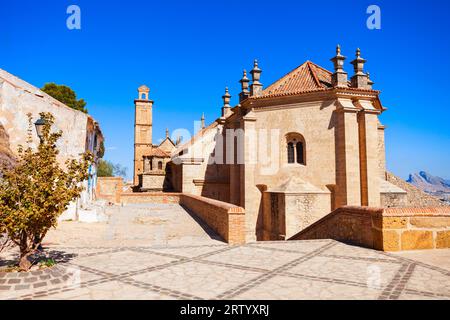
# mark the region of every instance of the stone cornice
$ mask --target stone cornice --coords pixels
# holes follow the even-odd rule
[[[148,104],[146,103],[151,104],[149,103],[153,104],[154,102],[153,100],[149,100],[135,99],[134,101],[135,105],[137,103],[144,103]]]

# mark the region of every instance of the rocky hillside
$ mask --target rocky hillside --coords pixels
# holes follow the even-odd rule
[[[407,182],[403,179],[389,172],[386,172],[386,180],[391,183],[407,192],[407,200],[406,207],[425,207],[446,206],[447,204],[439,199],[423,191],[417,187]]]
[[[411,184],[425,192],[439,198],[439,199],[444,200],[450,202],[450,181],[444,179],[440,177],[434,176],[424,171],[418,173],[410,174],[407,182]]]

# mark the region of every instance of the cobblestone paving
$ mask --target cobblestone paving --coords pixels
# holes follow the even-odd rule
[[[433,264],[428,264],[421,259],[414,260],[414,253],[403,254],[390,254],[352,246],[330,240],[279,242],[257,242],[239,246],[231,246],[206,237],[202,244],[196,243],[132,246],[94,246],[70,246],[59,243],[48,246],[49,256],[65,257],[58,266],[47,270],[26,274],[0,274],[0,299],[229,299],[442,299],[450,299],[450,261],[435,259]],[[431,255],[448,257],[448,251],[435,250]]]

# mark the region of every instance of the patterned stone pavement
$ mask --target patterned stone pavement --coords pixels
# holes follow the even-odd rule
[[[450,299],[450,262],[446,259],[450,253],[446,250],[435,250],[430,253],[435,257],[433,265],[421,259],[415,259],[415,254],[389,254],[348,245],[331,240],[293,241],[285,242],[257,242],[239,246],[232,246],[207,238],[202,242],[180,244],[117,246],[96,246],[94,241],[91,246],[69,246],[62,243],[49,245],[47,251],[49,256],[60,262],[57,267],[31,273],[0,275],[0,299],[201,299],[416,299]]]

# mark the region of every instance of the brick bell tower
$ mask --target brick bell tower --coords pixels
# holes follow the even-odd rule
[[[143,85],[138,88],[138,99],[134,100],[135,106],[135,124],[134,147],[134,177],[133,182],[136,187],[139,183],[139,174],[143,174],[143,156],[151,153],[152,145],[152,111],[153,101],[148,99],[150,90],[147,86]]]

